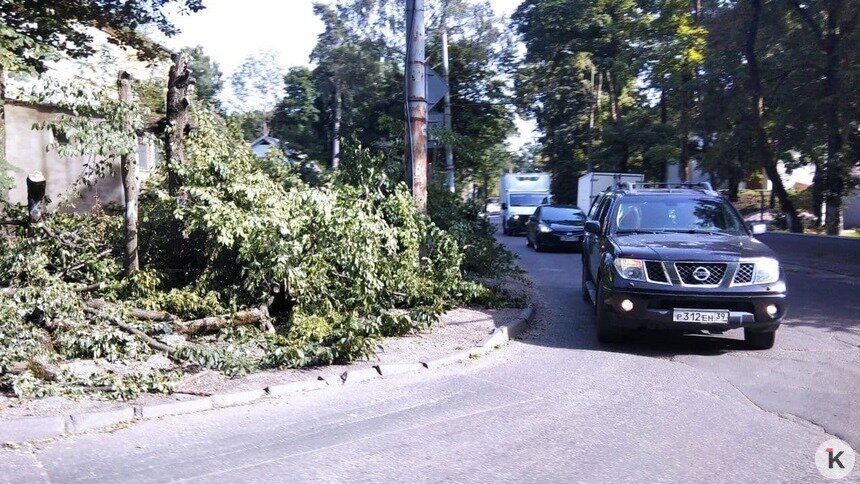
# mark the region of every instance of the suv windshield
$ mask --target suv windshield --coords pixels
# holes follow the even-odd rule
[[[510,194],[509,198],[511,206],[539,206],[548,203],[548,196],[545,194]]]
[[[747,235],[744,224],[734,209],[725,200],[703,198],[650,196],[624,196],[616,214],[616,233],[657,232],[690,232],[717,233],[729,235]]]
[[[545,207],[541,209],[541,217],[544,221],[548,222],[572,225],[584,225],[585,220],[585,216],[583,212],[577,208],[551,207]]]

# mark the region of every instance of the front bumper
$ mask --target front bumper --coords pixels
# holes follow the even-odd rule
[[[786,294],[782,292],[748,293],[732,292],[694,293],[671,291],[615,289],[608,293],[604,301],[611,309],[609,323],[617,327],[674,330],[684,332],[698,332],[704,330],[715,333],[719,333],[736,328],[745,328],[755,331],[773,331],[778,327],[787,310]],[[728,323],[707,323],[677,322],[673,321],[673,309],[709,309],[729,311]],[[620,305],[626,298],[633,303],[632,311],[624,311]],[[773,316],[768,315],[766,309],[769,305],[775,305],[779,311]]]
[[[548,247],[581,247],[583,236],[582,232],[568,234],[568,232],[548,232],[548,233],[536,231],[536,238],[541,245]]]
[[[526,226],[529,216],[520,215],[515,218],[511,216],[506,219],[506,227],[509,232],[526,232]]]

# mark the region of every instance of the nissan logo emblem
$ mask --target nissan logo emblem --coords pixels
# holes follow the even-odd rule
[[[695,279],[701,282],[707,281],[711,275],[711,271],[705,267],[701,266],[695,269],[692,274]]]

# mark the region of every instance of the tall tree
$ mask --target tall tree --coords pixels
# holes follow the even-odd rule
[[[802,3],[795,0],[789,0],[791,11],[799,20],[807,37],[819,52],[813,63],[819,76],[821,86],[820,115],[825,128],[826,144],[826,156],[819,179],[826,208],[826,227],[828,235],[837,235],[841,232],[843,196],[850,186],[852,162],[847,158],[849,123],[856,120],[857,113],[846,109],[856,95],[858,87],[856,69],[858,44],[857,27],[860,8],[856,1],[830,0]]]
[[[188,67],[192,74],[195,80],[195,91],[197,99],[209,103],[218,109],[221,106],[218,97],[222,91],[224,82],[222,73],[217,62],[213,61],[209,56],[205,54],[203,47],[199,46],[184,48],[181,52],[187,60]]]
[[[752,105],[751,111],[753,119],[755,155],[773,185],[773,189],[788,219],[789,228],[794,232],[803,232],[803,227],[799,219],[793,202],[788,195],[777,168],[777,164],[765,124],[765,104],[760,69],[756,49],[762,9],[761,0],[749,0],[750,8],[750,15],[744,52],[749,78],[749,92]]]
[[[312,72],[309,68],[303,66],[290,68],[284,80],[286,96],[278,103],[272,117],[272,134],[293,149],[304,153],[317,160],[326,159],[326,145],[323,141],[324,137],[323,127],[321,123],[321,110],[318,104],[318,93],[315,79]]]
[[[278,100],[282,98],[284,89],[283,74],[279,58],[276,52],[270,50],[256,53],[247,57],[237,68],[231,78],[233,92],[239,102],[239,110],[246,113],[251,112],[258,112],[262,113],[261,135],[267,135],[269,130],[269,118]]]

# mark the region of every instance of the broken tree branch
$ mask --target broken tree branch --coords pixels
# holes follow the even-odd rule
[[[153,349],[164,352],[171,356],[175,356],[176,349],[173,347],[160,342],[143,332],[114,317],[105,314],[96,309],[87,307],[85,310],[87,313],[101,318],[113,325],[128,333],[132,334],[138,337],[148,344]]]
[[[131,308],[130,310],[131,316],[137,319],[146,321],[171,322],[178,320],[176,316],[166,312],[145,310],[136,308]],[[87,307],[96,310],[101,310],[108,306],[107,302],[101,299],[91,299],[86,302]],[[82,293],[86,291],[78,291]]]
[[[178,332],[184,334],[193,335],[216,332],[222,329],[242,326],[264,322],[268,319],[268,314],[265,307],[240,311],[234,314],[233,317],[221,316],[207,317],[189,321],[179,321],[173,323],[174,329]]]

